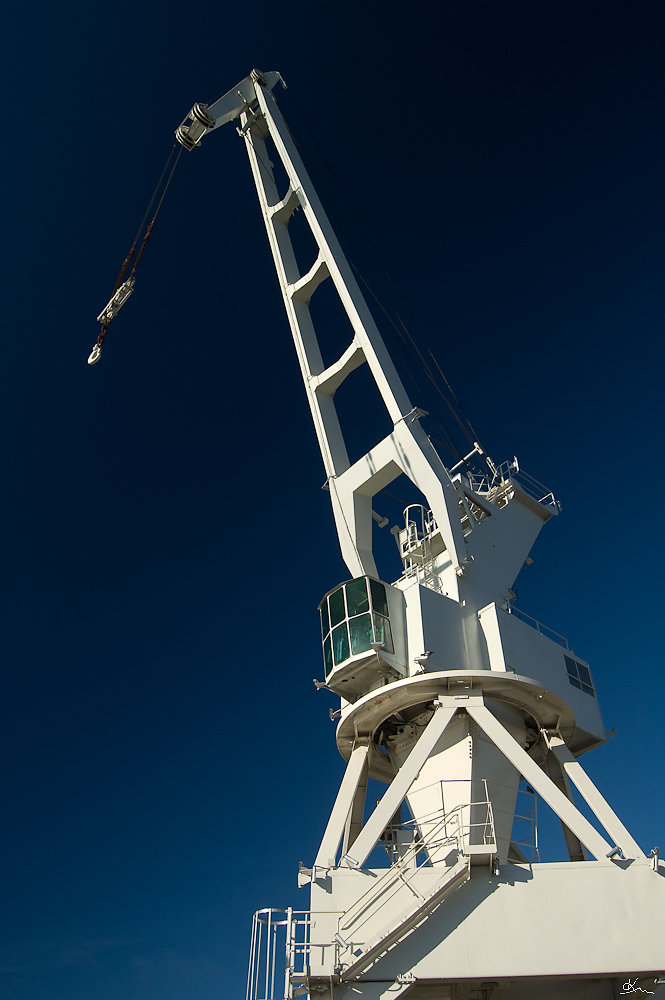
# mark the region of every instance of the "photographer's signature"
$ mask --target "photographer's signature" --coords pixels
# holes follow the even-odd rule
[[[635,985],[638,981],[637,977],[632,983],[630,980],[623,984],[621,995],[625,995],[633,993],[642,993],[654,995],[654,991],[648,991],[641,988]]]

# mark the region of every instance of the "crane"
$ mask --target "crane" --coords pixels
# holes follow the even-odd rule
[[[324,680],[315,684],[339,696],[335,744],[347,765],[311,864],[301,864],[297,883],[310,891],[309,907],[259,910],[253,924],[246,1000],[275,1000],[305,995],[333,1000],[482,1000],[573,997],[600,1000],[633,992],[654,993],[665,979],[662,928],[665,924],[665,868],[655,849],[647,856],[582,767],[578,758],[607,741],[590,666],[563,638],[518,610],[512,586],[542,527],[560,512],[555,496],[522,471],[516,459],[496,466],[476,441],[471,452],[448,469],[422,426],[424,412],[410,399],[277,105],[274,89],[284,82],[279,73],[255,71],[211,105],[196,103],[176,131],[177,142],[190,152],[220,126],[234,122],[246,148],[324,466],[342,556],[350,577],[333,585],[320,602]],[[369,371],[393,429],[352,462],[334,398],[341,386],[362,365]],[[561,821],[569,860],[550,864],[514,836],[518,795],[541,799]],[[396,580],[381,575],[375,543],[375,498],[401,476],[408,480],[414,496],[394,532],[402,568]],[[334,360],[324,359],[312,305],[324,285],[335,295],[347,321],[348,339]],[[315,251],[304,263],[288,228],[299,211],[306,221]],[[377,804],[367,801],[370,778],[386,787]],[[588,807],[586,816],[574,802],[573,785]],[[287,179],[281,189],[273,156]]]

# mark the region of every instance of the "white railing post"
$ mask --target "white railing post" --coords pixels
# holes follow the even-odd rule
[[[294,951],[293,930],[293,912],[292,907],[288,907],[287,911],[285,953],[285,970],[284,997],[288,1000],[292,997],[292,979],[291,974],[294,970]]]
[[[253,987],[256,944],[257,918],[255,913],[252,920],[252,928],[250,946],[250,952],[246,994],[246,1000],[253,1000],[254,991]]]

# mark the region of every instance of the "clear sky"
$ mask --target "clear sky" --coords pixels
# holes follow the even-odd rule
[[[645,850],[662,841],[662,522],[664,137],[663,132],[665,13],[657,3],[506,3],[158,4],[16,5],[4,15],[3,391],[4,461],[3,653],[0,1000],[206,1000],[243,997],[251,913],[262,905],[307,905],[296,889],[297,861],[312,862],[342,770],[327,710],[335,703],[310,683],[321,671],[317,603],[347,573],[339,557],[319,455],[243,146],[231,126],[209,137],[200,151],[183,156],[128,306],[111,326],[101,364],[87,368],[96,324],[180,122],[194,100],[212,101],[255,67],[281,70],[290,89],[278,98],[304,153],[316,165],[323,199],[359,269],[398,303],[415,337],[431,347],[494,460],[513,457],[558,494],[564,513],[546,527],[518,584],[520,607],[565,635],[592,667],[611,743],[584,759],[587,768]]]

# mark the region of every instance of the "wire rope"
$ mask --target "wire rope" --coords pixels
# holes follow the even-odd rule
[[[147,228],[131,272],[131,277],[134,277],[139,263],[151,234],[166,194],[171,182],[176,168],[183,150],[182,145],[178,151],[163,189],[152,219]],[[154,194],[151,203],[154,199]],[[148,213],[146,213],[145,219]]]
[[[100,315],[101,328],[87,363],[92,364],[99,360],[102,346],[109,328],[110,322],[131,292],[138,266],[151,235],[167,191],[171,183],[182,152],[182,147],[174,144],[170,151],[148,204],[129,251],[123,262],[107,306]],[[128,286],[127,293],[114,308],[114,298],[124,285]],[[158,199],[155,210],[142,238],[138,252],[134,258],[138,243],[156,200]],[[129,277],[125,281],[125,275],[134,257],[133,265]]]
[[[176,150],[177,147],[175,143],[170,151],[158,181],[154,189],[147,207],[136,233],[129,251],[122,265],[113,290],[113,295],[117,291],[123,281],[125,274],[134,254],[138,242],[165,175]]]

